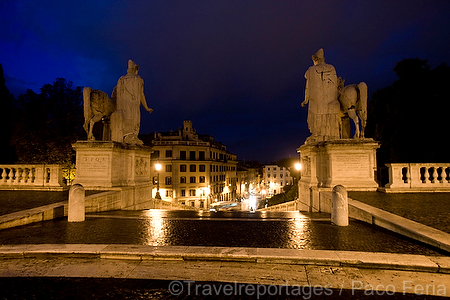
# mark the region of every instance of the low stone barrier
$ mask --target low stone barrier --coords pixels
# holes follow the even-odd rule
[[[291,201],[275,205],[260,209],[257,210],[268,211],[297,211],[299,210],[296,199],[295,201]]]
[[[62,174],[63,170],[62,166],[57,164],[14,164],[10,165],[0,165],[0,189],[5,190],[15,190],[19,189],[24,190],[48,190],[55,191],[67,189],[67,187],[63,180]]]
[[[356,200],[348,198],[349,212],[349,217],[371,224],[373,224],[413,239],[443,250],[450,252],[450,234],[405,218],[399,216],[394,214],[374,207]],[[332,193],[328,191],[320,191],[320,211],[322,212],[331,213],[331,209]]]
[[[140,192],[130,187],[107,191],[91,195],[85,197],[85,213],[91,213],[116,210],[131,210],[154,209],[179,210],[196,210],[196,208],[190,206],[172,203],[167,201],[155,199],[150,199],[136,203],[136,198],[132,199],[131,195]],[[0,216],[0,230],[13,227],[59,218],[68,217],[68,200],[56,203],[16,212]]]
[[[450,163],[393,163],[385,165],[389,168],[389,182],[385,187],[379,188],[380,191],[389,193],[392,192],[450,192]]]

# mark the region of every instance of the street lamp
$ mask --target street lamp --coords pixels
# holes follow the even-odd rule
[[[155,197],[157,199],[161,199],[161,197],[159,191],[159,182],[160,176],[159,171],[160,171],[162,166],[160,165],[162,164],[156,163],[155,166],[155,168],[157,172],[157,191]]]

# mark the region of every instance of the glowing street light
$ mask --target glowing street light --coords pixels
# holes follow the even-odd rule
[[[299,171],[303,168],[302,167],[301,163],[296,163],[295,165],[295,169],[298,171]]]
[[[155,197],[157,199],[161,199],[161,197],[159,191],[159,182],[160,176],[159,171],[160,171],[162,167],[160,163],[156,163],[155,165],[155,169],[157,172],[157,191]]]

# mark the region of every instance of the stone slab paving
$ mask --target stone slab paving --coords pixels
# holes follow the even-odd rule
[[[395,193],[367,192],[349,192],[349,197],[372,206],[379,208],[397,215],[420,223],[443,231],[449,233],[450,233],[450,193]]]
[[[264,289],[271,288],[272,290],[283,287],[312,287],[333,293],[362,291],[367,294],[376,294],[384,296],[394,292],[400,294],[407,293],[421,295],[450,296],[450,274],[379,269],[371,269],[342,266],[338,267],[315,265],[299,265],[220,261],[199,262],[195,261],[153,261],[73,258],[47,258],[33,259],[16,259],[0,260],[0,282],[4,277],[95,278],[111,278],[157,280],[167,280],[166,289],[173,292],[174,284],[183,285],[184,290],[188,284],[192,289],[189,293],[194,293],[194,287],[204,289],[207,283],[213,282],[237,286],[242,284],[265,285]]]

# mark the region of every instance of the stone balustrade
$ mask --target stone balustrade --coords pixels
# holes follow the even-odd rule
[[[386,165],[389,169],[389,182],[382,190],[386,192],[450,192],[450,163],[392,163]]]
[[[62,172],[62,166],[57,164],[14,164],[12,165],[0,165],[0,189],[3,190],[25,189],[32,190],[62,190],[66,188],[66,186],[63,181]]]

